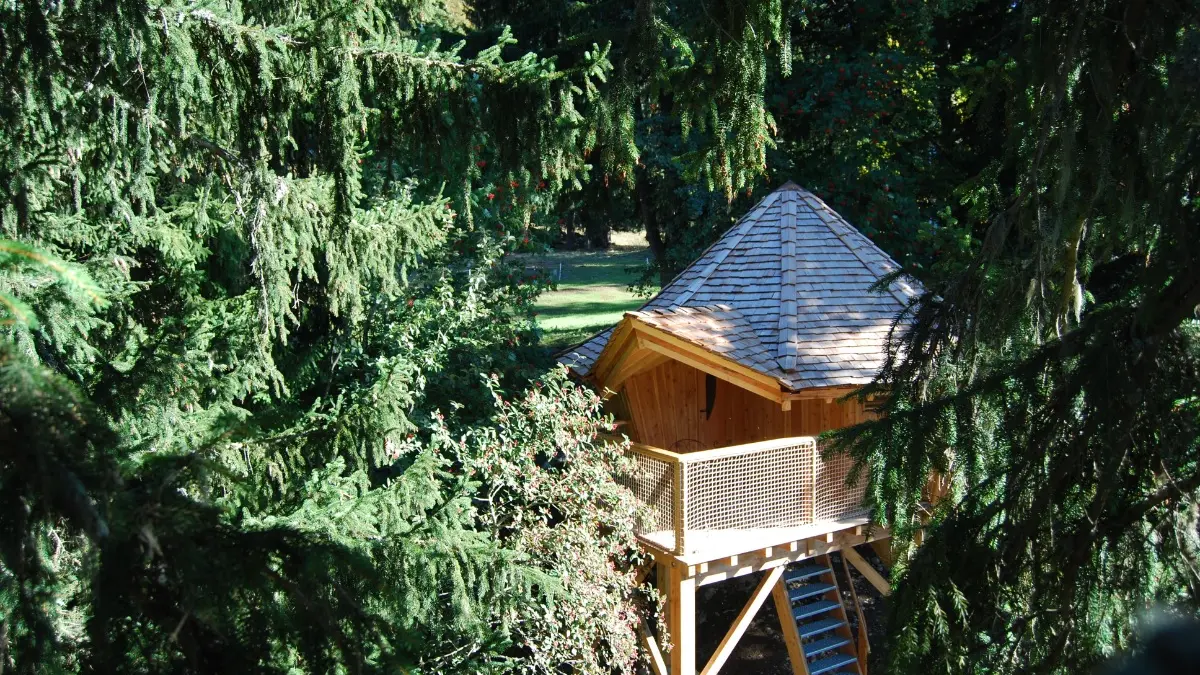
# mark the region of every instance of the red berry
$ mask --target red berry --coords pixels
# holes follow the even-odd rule
[[[487,198],[490,200],[494,200],[495,196],[495,193],[488,193]]]
[[[485,160],[481,160],[476,163],[477,167],[481,168],[481,169],[486,167],[487,166],[487,162]]]

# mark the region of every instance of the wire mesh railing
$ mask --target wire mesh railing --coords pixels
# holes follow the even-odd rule
[[[782,529],[861,516],[867,512],[862,505],[866,480],[847,483],[854,461],[846,455],[822,459],[815,437],[794,437],[690,453],[677,453],[637,444],[631,446],[635,469],[621,480],[647,509],[638,534],[654,545],[677,554],[693,553],[721,542]]]

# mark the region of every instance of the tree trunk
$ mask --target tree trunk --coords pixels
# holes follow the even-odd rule
[[[610,245],[611,224],[608,219],[589,219],[585,226],[585,234],[588,249],[596,249],[603,250],[607,249]]]
[[[647,241],[657,269],[660,281],[660,285],[665,286],[670,280],[666,256],[666,249],[658,223],[652,200],[653,189],[647,176],[643,174],[638,180],[635,191],[637,202],[637,210],[638,216],[645,230]]]

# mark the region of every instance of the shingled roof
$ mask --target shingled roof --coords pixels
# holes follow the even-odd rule
[[[790,181],[759,202],[699,258],[639,310],[626,314],[627,320],[644,322],[778,380],[788,389],[868,384],[884,362],[886,336],[901,309],[922,290],[916,283],[897,278],[883,291],[870,290],[881,278],[900,269],[899,265],[817,197]],[[578,373],[587,376],[613,332],[610,328],[562,355],[559,360]]]

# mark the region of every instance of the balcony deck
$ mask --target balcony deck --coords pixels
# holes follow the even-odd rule
[[[774,547],[779,547],[846,530],[860,530],[870,522],[862,502],[866,480],[846,484],[854,461],[846,456],[823,459],[815,437],[793,437],[689,453],[677,453],[639,444],[630,447],[636,469],[622,480],[648,510],[638,535],[643,544],[655,552],[691,565]]]

